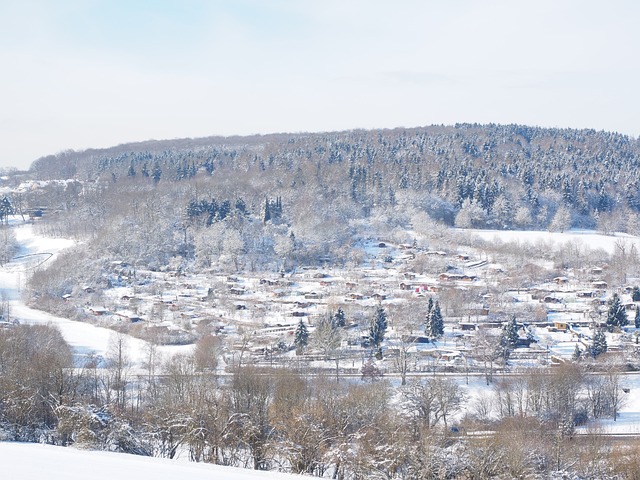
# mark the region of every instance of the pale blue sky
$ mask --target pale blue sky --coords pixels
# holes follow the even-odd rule
[[[640,133],[640,64],[639,1],[543,0],[524,2],[509,0],[209,0],[0,0],[0,166],[27,167],[35,158],[67,149],[109,146],[130,141],[198,136],[311,131],[479,122],[509,123],[612,130],[636,136]]]

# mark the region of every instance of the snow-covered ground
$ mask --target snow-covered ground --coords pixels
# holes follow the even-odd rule
[[[619,233],[607,235],[589,230],[573,230],[562,232],[536,231],[506,230],[457,229],[458,231],[476,235],[487,241],[496,242],[517,242],[534,245],[541,242],[559,247],[571,243],[581,244],[585,247],[592,249],[601,249],[610,254],[614,252],[618,245],[625,244],[629,246],[634,245],[636,249],[640,248],[640,237]]]
[[[16,217],[12,221],[16,238],[20,245],[20,249],[15,259],[0,268],[0,289],[3,299],[9,300],[12,319],[24,324],[47,324],[56,326],[73,349],[75,354],[79,357],[91,354],[103,356],[107,353],[110,341],[115,334],[112,330],[55,316],[45,312],[28,307],[21,299],[20,293],[31,270],[37,266],[51,261],[63,250],[75,244],[72,240],[43,237],[36,233],[33,224],[23,222]],[[134,369],[142,367],[146,354],[148,343],[127,335],[127,350]],[[182,351],[191,350],[192,346],[163,346],[158,348],[160,354],[169,355]]]
[[[577,428],[577,433],[588,433],[592,432],[601,434],[624,435],[640,435],[640,373],[628,373],[620,375],[620,384],[622,388],[628,389],[628,393],[622,393],[622,404],[617,419],[605,418],[594,421],[590,421],[585,425]],[[481,398],[490,398],[495,387],[495,383],[487,385],[484,375],[470,375],[468,379],[461,375],[449,376],[455,379],[460,385],[465,395],[466,400],[462,410],[458,413],[457,418],[461,418],[466,412],[473,412],[474,404]],[[493,379],[498,382],[502,378],[500,374],[494,374]]]
[[[623,403],[618,417],[615,422],[612,418],[602,419],[597,422],[591,422],[586,426],[577,431],[596,431],[600,433],[615,434],[629,434],[640,435],[640,374],[636,373],[622,374],[620,382],[623,389],[628,389],[628,393],[623,393]]]
[[[48,445],[0,442],[1,477],[5,479],[28,480],[86,480],[112,480],[117,478],[143,480],[173,480],[179,478],[194,480],[254,480],[258,479],[289,480],[300,476],[271,472],[264,472],[198,463],[193,463],[107,452],[84,451],[68,447],[57,447]]]

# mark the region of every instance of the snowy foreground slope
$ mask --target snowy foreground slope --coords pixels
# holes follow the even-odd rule
[[[27,480],[104,480],[125,479],[148,480],[173,480],[177,479],[200,480],[270,480],[291,480],[300,476],[269,472],[264,472],[205,464],[184,462],[116,453],[88,451],[46,445],[5,442],[0,442],[0,450],[1,478]]]

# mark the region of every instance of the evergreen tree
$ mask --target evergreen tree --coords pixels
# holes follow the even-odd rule
[[[157,161],[154,165],[153,170],[151,176],[154,182],[154,183],[158,183],[160,180],[162,175],[162,171],[160,166],[158,162]]]
[[[425,333],[428,337],[432,337],[431,328],[431,317],[434,306],[433,299],[429,297],[427,305],[427,310],[425,318]]]
[[[388,188],[389,205],[390,204],[391,206],[395,206],[397,202],[394,190],[393,189],[390,185]]]
[[[220,205],[217,212],[217,220],[223,220],[230,214],[231,210],[231,204],[229,200],[224,200]]]
[[[187,210],[186,210],[188,218],[195,218],[202,214],[203,212],[202,206],[200,202],[199,202],[194,199],[193,199],[191,200],[190,200],[187,206]]]
[[[182,162],[177,166],[176,173],[176,179],[179,180],[185,179],[187,175],[186,171],[186,168],[184,162]]]
[[[632,295],[632,300],[635,302],[640,301],[640,287],[636,286],[634,286],[632,292],[631,297]]]
[[[187,174],[189,178],[191,178],[195,176],[197,172],[197,168],[194,162],[191,162],[190,166],[189,167],[188,172]]]
[[[590,344],[589,352],[594,359],[601,354],[606,352],[608,347],[607,344],[606,337],[602,329],[597,329],[594,334],[591,345]]]
[[[271,215],[270,203],[268,199],[266,199],[265,202],[264,215],[263,219],[264,223],[265,223],[271,220],[272,216]]]
[[[444,324],[439,303],[437,300],[434,305],[430,298],[427,316],[425,324],[425,333],[428,337],[433,338],[437,338],[441,337],[444,333]]]
[[[432,317],[433,305],[433,301],[430,297],[427,306],[427,310],[424,323],[424,331],[426,336],[433,339],[432,326]]]
[[[369,332],[369,343],[374,347],[378,349],[378,355],[381,355],[380,347],[387,329],[388,324],[385,310],[381,307],[377,307],[375,314],[371,321]]]
[[[150,175],[147,163],[145,162],[142,167],[141,172],[142,176],[145,177],[149,177]]]
[[[216,221],[220,218],[219,213],[220,206],[215,198],[211,198],[209,202],[202,200],[202,207],[203,211],[208,213],[207,221],[206,223],[209,227],[214,221]]]
[[[340,306],[334,315],[334,321],[336,326],[339,327],[344,327],[346,324],[346,318],[345,313],[342,308],[341,309]]]
[[[581,359],[582,355],[582,351],[579,346],[580,345],[576,344],[572,357],[572,360],[577,362],[578,361]]]
[[[607,318],[606,323],[610,330],[616,327],[623,327],[628,325],[628,318],[624,307],[621,302],[619,295],[616,293],[614,293],[611,299],[608,303],[609,307],[607,314]]]
[[[502,331],[502,336],[505,340],[505,344],[508,348],[513,349],[517,346],[518,340],[519,340],[518,327],[515,315],[504,325]]]
[[[130,164],[127,175],[130,177],[134,177],[136,176],[136,172],[134,167],[133,160]]]
[[[436,301],[431,315],[432,319],[432,330],[434,334],[437,338],[444,335],[444,323],[443,318],[441,312],[440,305],[438,301]]]
[[[237,209],[240,213],[245,214],[247,213],[247,209],[246,204],[242,198],[238,198],[236,201],[235,205],[236,211]]]
[[[276,201],[271,203],[271,209],[272,217],[279,218],[282,216],[282,203],[281,198],[279,195],[277,198],[276,196]]]
[[[8,197],[4,196],[0,202],[0,221],[4,221],[8,223],[9,216],[14,213],[14,209]]]
[[[512,316],[510,321],[503,325],[502,330],[496,351],[496,356],[500,357],[506,363],[510,357],[511,352],[516,346],[519,338],[517,321],[515,316]]]
[[[636,311],[634,322],[635,329],[636,328],[640,328],[640,309],[639,307]]]
[[[510,357],[511,351],[512,350],[509,346],[505,336],[501,335],[498,344],[496,345],[494,357],[496,359],[502,359],[506,365]]]
[[[306,326],[300,318],[299,324],[296,329],[294,336],[294,345],[296,349],[300,351],[308,345],[309,338],[309,334],[308,330]]]

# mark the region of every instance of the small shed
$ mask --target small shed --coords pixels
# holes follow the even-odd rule
[[[557,320],[553,322],[553,328],[558,331],[562,331],[565,332],[567,331],[569,326],[567,322],[565,321]]]

